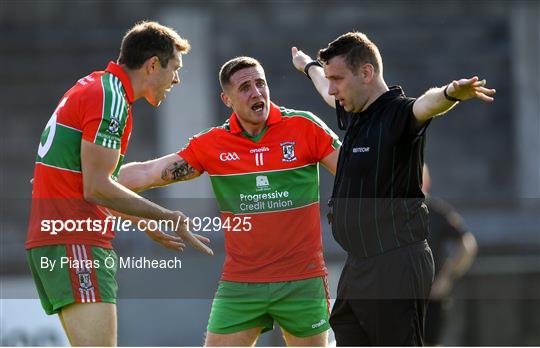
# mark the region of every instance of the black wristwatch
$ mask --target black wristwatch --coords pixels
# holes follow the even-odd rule
[[[312,65],[318,65],[316,66],[322,67],[321,63],[317,60],[313,60],[305,65],[304,69],[304,73],[311,81],[311,78],[308,73],[310,67],[314,66]]]

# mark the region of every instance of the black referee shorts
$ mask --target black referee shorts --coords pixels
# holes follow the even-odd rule
[[[369,258],[359,258],[349,255],[339,281],[337,296],[330,318],[330,325],[335,332],[337,346],[423,346],[425,312],[434,274],[434,265],[431,251],[426,241],[421,241]]]
[[[424,343],[429,346],[438,346],[442,345],[442,329],[445,323],[446,319],[446,310],[445,308],[446,302],[442,300],[432,301],[428,301],[426,316],[425,332],[424,339],[425,337]]]

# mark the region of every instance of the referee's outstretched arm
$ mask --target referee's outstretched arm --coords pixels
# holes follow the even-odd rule
[[[494,100],[493,96],[497,90],[485,88],[486,80],[480,80],[477,76],[467,79],[455,80],[443,87],[431,88],[415,101],[413,108],[413,112],[416,119],[421,124],[434,117],[445,113],[451,109],[460,102],[475,98],[488,102],[492,102]]]

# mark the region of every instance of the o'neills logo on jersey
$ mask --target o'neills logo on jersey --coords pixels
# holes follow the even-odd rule
[[[280,144],[282,148],[283,156],[282,161],[285,162],[291,162],[297,160],[297,156],[296,158],[295,153],[294,145],[295,147],[295,142],[285,142]]]
[[[240,160],[240,158],[236,152],[228,152],[226,153],[221,153],[219,156],[219,157],[221,161],[231,161]]]
[[[255,154],[255,160],[256,166],[263,166],[264,164],[264,152],[267,152],[271,150],[267,147],[259,147],[261,148],[252,149],[251,148],[249,152],[252,154]]]
[[[252,149],[251,148],[249,152],[253,154],[254,153],[258,153],[267,152],[271,150],[267,147],[259,147],[261,148]]]

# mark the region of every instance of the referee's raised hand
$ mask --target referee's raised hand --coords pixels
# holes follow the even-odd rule
[[[304,68],[307,64],[313,60],[310,56],[306,54],[302,51],[293,46],[291,49],[292,61],[293,64],[295,68],[301,72],[304,72]]]
[[[463,101],[475,98],[488,102],[494,101],[493,95],[496,93],[496,89],[490,89],[486,88],[486,79],[480,80],[477,75],[473,77],[468,79],[453,80],[448,86],[447,91],[448,95]]]

